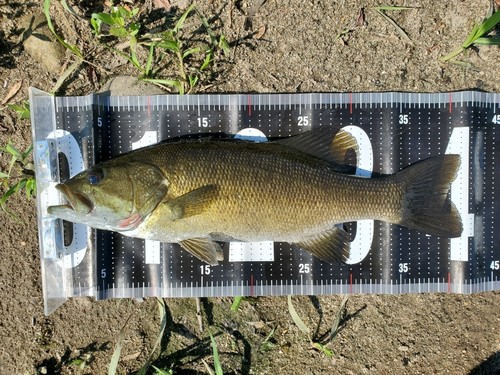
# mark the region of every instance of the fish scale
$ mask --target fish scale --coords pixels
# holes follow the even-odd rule
[[[495,178],[498,171],[498,127],[500,123],[499,94],[470,91],[433,94],[407,93],[365,93],[263,94],[130,97],[109,97],[97,95],[78,97],[56,97],[32,88],[30,96],[38,193],[37,197],[45,311],[49,313],[71,296],[86,295],[98,298],[158,296],[169,297],[254,295],[443,292],[469,293],[500,289],[500,239],[498,213],[500,205]],[[347,264],[328,264],[287,243],[226,244],[222,247],[226,259],[218,266],[208,266],[175,245],[125,237],[118,234],[65,223],[47,214],[47,206],[63,203],[53,187],[70,176],[64,175],[66,169],[73,175],[86,168],[128,151],[169,138],[199,133],[225,133],[262,140],[299,134],[317,126],[345,129],[357,139],[360,148],[355,156],[356,174],[363,177],[395,173],[421,160],[447,153],[460,155],[463,162],[449,194],[460,212],[464,227],[461,237],[451,239],[428,236],[420,232],[374,220],[362,220],[344,225],[351,237],[351,256]],[[267,193],[275,186],[282,186],[283,191],[294,188],[293,181],[264,181]],[[311,197],[297,196],[293,204],[303,208]]]

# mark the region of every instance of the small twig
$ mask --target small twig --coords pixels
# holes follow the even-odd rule
[[[199,327],[199,329],[201,333],[204,331],[202,314],[201,309],[201,300],[200,296],[195,298],[196,302],[196,313],[198,321]]]

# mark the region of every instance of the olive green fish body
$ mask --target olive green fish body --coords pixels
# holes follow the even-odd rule
[[[396,222],[400,216],[402,192],[393,178],[371,179],[358,178],[335,172],[327,162],[272,144],[259,144],[217,141],[200,143],[190,142],[168,145],[163,148],[158,148],[148,161],[160,167],[164,172],[169,182],[169,193],[164,203],[159,205],[141,227],[140,236],[158,238],[171,242],[210,234],[242,241],[259,241],[266,240],[299,242],[306,237],[321,233],[338,223],[369,218]],[[201,188],[214,185],[216,192],[209,202],[200,205],[198,214],[172,220],[170,201]]]
[[[460,162],[458,155],[444,155],[422,161],[395,174],[374,178],[363,178],[344,173],[342,168],[328,159],[330,151],[341,155],[345,150],[330,150],[329,142],[317,142],[322,134],[307,133],[289,141],[262,143],[208,139],[193,141],[169,142],[134,151],[94,167],[57,186],[70,204],[50,207],[49,212],[64,219],[84,223],[99,228],[118,231],[129,236],[178,243],[185,249],[208,263],[216,264],[220,256],[220,247],[215,241],[276,241],[293,243],[326,261],[345,260],[349,254],[349,234],[335,224],[364,219],[382,220],[437,235],[449,237],[459,236],[462,229],[460,217],[454,205],[446,199]],[[303,151],[316,145],[320,151],[312,154]],[[343,147],[352,147],[353,143],[347,138]]]

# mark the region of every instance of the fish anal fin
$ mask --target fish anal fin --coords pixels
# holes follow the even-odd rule
[[[184,218],[197,215],[205,211],[213,202],[217,195],[218,190],[216,185],[206,185],[175,198],[166,200],[162,203],[169,205],[174,219]]]
[[[210,265],[218,265],[218,261],[223,259],[223,253],[221,248],[219,244],[213,241],[209,238],[194,238],[190,239],[187,239],[179,242],[180,246],[191,254]]]
[[[329,263],[344,262],[348,259],[350,251],[350,236],[346,231],[338,227],[334,227],[316,236],[301,242],[297,242],[296,244],[316,257]]]

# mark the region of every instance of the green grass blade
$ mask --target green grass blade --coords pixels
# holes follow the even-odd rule
[[[63,72],[54,85],[51,91],[51,94],[56,94],[59,90],[68,77],[70,77],[80,66],[82,62],[82,60],[77,60],[74,62]]]
[[[26,187],[25,185],[26,195],[27,199],[29,199],[34,195],[36,194],[36,180],[33,178],[29,178],[28,180],[27,178]]]
[[[440,61],[445,62],[451,60],[473,44],[482,45],[498,45],[498,38],[481,38],[497,25],[499,24],[500,20],[500,11],[496,11],[496,12],[484,21],[479,25],[475,25],[461,46],[450,53],[440,58]],[[491,39],[489,41],[486,39]]]
[[[337,335],[339,330],[339,326],[341,321],[344,309],[348,300],[348,296],[344,296],[336,315],[336,319],[334,321],[328,338],[327,341],[328,342],[332,341],[336,336]]]
[[[3,195],[0,199],[0,205],[3,207],[8,198],[22,189],[26,186],[27,180],[28,179],[24,178],[17,183],[9,188]]]
[[[194,47],[194,48],[189,49],[185,51],[182,55],[183,60],[184,59],[189,56],[196,53],[200,52],[202,50],[198,47]]]
[[[497,10],[493,15],[488,18],[482,23],[479,26],[476,31],[476,39],[486,34],[491,30],[498,24],[500,23],[500,10]]]
[[[160,321],[160,330],[150,355],[146,363],[142,366],[137,375],[146,375],[147,372],[151,364],[153,356],[157,349],[160,345],[166,328],[167,320],[166,307],[165,302],[162,298],[157,298],[159,311]]]
[[[145,72],[145,76],[149,76],[150,75],[152,63],[154,55],[154,51],[156,46],[153,42],[150,46],[148,57],[146,63]]]
[[[23,158],[23,153],[16,148],[16,147],[12,145],[9,141],[5,147],[5,151],[7,152],[18,160],[22,160]]]
[[[474,41],[474,44],[477,45],[489,46],[500,45],[500,38],[496,37],[480,37]]]
[[[317,342],[312,343],[313,347],[324,353],[326,356],[330,358],[333,357],[333,351],[322,344]]]
[[[182,28],[186,19],[191,12],[195,7],[194,3],[189,6],[179,19],[175,25],[173,29],[173,32],[176,33]]]
[[[216,342],[212,334],[210,334],[211,343],[213,354],[215,371],[216,375],[223,375],[223,371],[221,365],[217,347]]]
[[[55,29],[52,23],[52,21],[50,15],[50,8],[51,0],[44,0],[44,13],[47,21],[47,25],[49,29],[59,42],[60,43],[74,54],[81,59],[83,59],[83,55],[79,49],[75,46],[68,43],[56,33]]]
[[[9,178],[9,174],[8,174],[4,172],[0,171],[0,179]]]
[[[115,375],[117,370],[118,365],[121,353],[121,351],[125,337],[126,327],[129,321],[132,316],[132,313],[127,319],[121,329],[119,333],[113,354],[108,368],[108,375]]]
[[[239,296],[235,297],[231,306],[231,311],[238,311],[240,305],[244,298],[243,296]]]
[[[310,338],[310,330],[301,319],[295,309],[293,305],[291,296],[289,294],[288,297],[288,309],[293,321],[300,330]]]
[[[26,159],[32,152],[33,150],[33,143],[31,143],[29,147],[22,153],[22,160]]]
[[[130,60],[136,68],[142,72],[143,72],[143,68],[138,60],[136,51],[137,47],[137,39],[134,37],[136,36],[131,36],[130,41]]]
[[[224,35],[221,35],[219,39],[218,48],[222,50],[225,57],[228,57],[230,53],[230,48],[228,43]]]
[[[170,369],[168,370],[161,369],[153,365],[152,366],[155,370],[155,371],[154,375],[173,375],[173,370]]]

